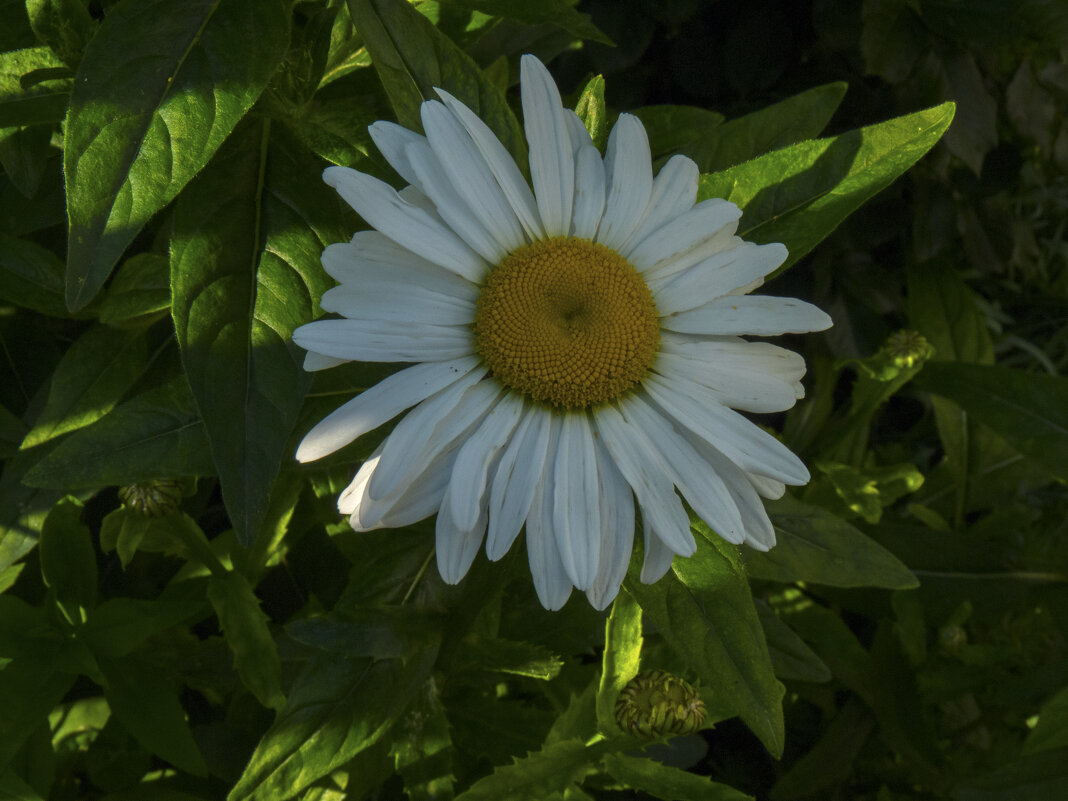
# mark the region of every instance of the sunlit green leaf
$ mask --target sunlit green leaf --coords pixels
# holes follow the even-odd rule
[[[171,248],[172,311],[184,365],[206,429],[228,511],[240,540],[247,545],[254,540],[266,512],[269,492],[284,456],[284,447],[299,414],[311,376],[302,369],[303,352],[288,340],[293,328],[316,317],[320,295],[331,283],[318,261],[325,244],[347,238],[337,223],[337,205],[328,188],[315,179],[320,165],[298,145],[289,141],[268,121],[254,121],[237,131],[220,153],[220,158],[189,187],[177,204]]]
[[[733,709],[754,732],[773,755],[781,754],[784,742],[784,727],[781,703],[784,689],[775,678],[769,653],[737,550],[709,532],[700,533],[698,526],[696,555],[674,561],[673,571],[655,584],[643,585],[633,573],[640,560],[634,560],[625,587],[637,600],[645,617],[656,627],[677,655],[698,675],[703,685]]]
[[[559,674],[563,661],[559,656],[536,644],[495,638],[472,636],[465,640],[463,647],[464,656],[477,669],[523,676],[544,680],[550,680]]]
[[[285,701],[281,688],[281,666],[276,647],[267,625],[269,619],[261,609],[259,600],[245,577],[235,572],[229,572],[224,579],[213,576],[209,581],[207,595],[219,618],[220,626],[233,653],[235,666],[244,684],[264,706],[280,710]]]
[[[71,86],[70,73],[48,47],[34,47],[21,50],[0,53],[0,129],[15,126],[57,123],[62,120],[69,99]],[[24,86],[23,78],[36,71],[49,71],[47,79]],[[60,77],[59,72],[66,73],[66,77]]]
[[[214,473],[204,431],[185,380],[177,380],[156,389],[148,391],[118,406],[108,415],[66,439],[27,473],[24,480],[30,486],[48,488],[97,488],[109,485],[123,485],[156,478],[208,475]]]
[[[802,142],[773,152],[743,164],[701,178],[697,198],[724,198],[738,204],[744,212],[737,235],[759,243],[782,242],[791,253],[778,272],[788,268],[830,233],[861,204],[888,185],[927,152],[945,132],[953,118],[954,104],[946,104],[828,138]]]
[[[614,600],[605,630],[605,646],[602,658],[602,671],[596,699],[597,724],[602,732],[615,733],[619,730],[615,720],[615,705],[621,690],[638,673],[643,640],[641,626],[641,608],[632,596],[624,590]]]
[[[788,582],[805,581],[843,587],[874,586],[893,588],[907,588],[917,586],[917,581],[908,568],[888,551],[847,522],[820,508],[786,497],[767,504],[778,539],[776,546],[764,554],[750,549],[744,553],[749,574],[758,578]]]
[[[166,0],[125,0],[110,9],[79,66],[65,128],[64,166],[68,202],[69,226],[66,298],[69,309],[81,308],[95,296],[120,256],[146,222],[167,203],[200,171],[260,94],[284,53],[289,41],[289,5],[281,0],[191,0],[177,5]]]
[[[95,32],[95,23],[85,4],[79,0],[27,0],[26,7],[31,27],[39,40],[49,46],[60,59],[69,66],[76,67],[87,44]]]
[[[576,105],[575,111],[583,121],[595,147],[603,152],[606,144],[608,132],[608,122],[604,96],[605,84],[604,77],[599,75],[591,78],[580,95]]]

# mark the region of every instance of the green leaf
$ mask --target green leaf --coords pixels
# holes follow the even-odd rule
[[[919,586],[909,569],[888,551],[847,522],[820,508],[786,497],[766,504],[776,531],[778,543],[767,553],[748,550],[744,553],[748,573],[756,578],[792,583],[802,581],[845,587],[871,586],[900,589]]]
[[[69,226],[66,296],[68,308],[80,309],[93,298],[128,245],[154,214],[164,207],[207,162],[259,96],[286,51],[289,41],[289,4],[281,0],[191,0],[177,5],[167,0],[125,0],[110,9],[94,39],[89,43],[77,74],[65,128],[64,166],[68,204]]]
[[[783,716],[781,704],[784,689],[775,678],[772,663],[737,549],[712,534],[703,524],[695,525],[697,549],[695,556],[676,560],[672,572],[653,585],[642,584],[633,573],[642,560],[634,558],[625,586],[641,606],[644,616],[656,627],[677,656],[696,672],[703,686],[743,719],[774,757],[782,753],[784,742]]]
[[[176,625],[201,619],[209,613],[204,598],[204,591],[202,582],[180,582],[169,587],[156,599],[150,601],[119,597],[107,600],[94,609],[79,635],[85,638],[94,653],[105,659],[119,659],[138,648],[151,637]]]
[[[170,300],[169,262],[166,256],[150,253],[141,253],[132,257],[120,266],[110,284],[106,295],[98,305],[98,319],[105,324],[122,324],[132,320],[169,309]]]
[[[1028,373],[1018,370],[989,365],[938,362],[928,364],[916,380],[919,387],[955,402],[966,412],[1001,436],[1019,452],[1033,459],[1061,479],[1068,479],[1068,379]]]
[[[608,124],[604,93],[605,89],[605,82],[603,76],[597,75],[590,79],[580,95],[576,104],[575,111],[583,121],[595,147],[603,153],[606,144],[608,131]]]
[[[409,713],[400,721],[391,734],[392,743],[390,751],[397,772],[403,779],[405,793],[410,801],[450,801],[454,796],[452,768],[453,748],[444,707],[441,702],[436,681],[431,677],[422,686]]]
[[[1041,708],[1038,714],[1038,721],[1027,737],[1022,749],[1023,753],[1033,753],[1044,750],[1068,747],[1068,686],[1055,693]]]
[[[268,120],[255,120],[239,129],[220,152],[219,157],[188,189],[177,202],[171,246],[172,312],[183,362],[206,429],[228,513],[242,544],[253,542],[266,514],[269,492],[285,456],[285,445],[300,412],[310,377],[302,368],[303,352],[289,341],[293,328],[316,317],[319,297],[331,283],[318,261],[325,244],[347,238],[337,223],[337,204],[328,188],[315,179],[320,165],[298,145],[287,140]]]
[[[915,492],[923,485],[924,475],[910,462],[895,465],[873,466],[859,468],[835,462],[819,461],[814,464],[824,476],[829,488],[837,496],[829,500],[835,501],[845,509],[845,513],[858,515],[868,523],[873,525],[879,523],[884,509],[906,495]],[[823,495],[816,496],[815,484],[807,497],[810,501],[819,496],[822,504]]]
[[[144,661],[134,654],[119,661],[97,658],[106,683],[105,694],[114,717],[143,747],[182,770],[198,776],[206,776],[207,768],[194,741],[174,687],[160,672],[159,668]]]
[[[719,113],[692,106],[668,105],[655,105],[635,109],[632,113],[641,120],[648,136],[651,153],[655,160],[684,150],[708,139],[715,137],[725,118]]]
[[[762,601],[755,601],[755,605],[766,640],[776,676],[780,679],[816,683],[830,682],[831,672],[823,662],[804,642],[798,635],[783,622],[767,604]]]
[[[1031,754],[1015,760],[992,772],[973,778],[953,790],[953,801],[1048,801],[1068,795],[1068,747]]]
[[[5,462],[0,480],[0,569],[5,569],[36,547],[41,527],[47,515],[65,493],[61,490],[43,490],[26,485],[23,481],[27,469],[42,457],[38,453],[18,453]]]
[[[752,113],[726,122],[717,128],[714,135],[698,139],[683,147],[680,152],[694,160],[702,173],[724,170],[769,152],[818,136],[824,129],[845,95],[848,84],[837,82],[813,88]]]
[[[58,123],[62,120],[66,110],[71,88],[70,73],[48,47],[34,47],[21,50],[0,53],[0,129],[15,126]],[[26,76],[32,76],[38,71],[47,71],[60,70],[66,73],[66,77],[51,77],[24,85]],[[52,76],[49,71],[40,74]]]
[[[597,682],[591,680],[579,694],[571,693],[569,702],[553,723],[545,738],[543,745],[549,746],[563,741],[577,739],[588,743],[597,733],[595,702],[596,698]]]
[[[44,521],[41,532],[39,548],[42,576],[45,584],[55,593],[56,601],[71,623],[83,623],[88,612],[95,606],[98,576],[96,558],[88,527],[81,522],[82,504],[68,496],[60,501]]]
[[[34,125],[30,126],[0,129],[0,164],[8,178],[26,198],[33,199],[36,195],[49,169],[49,159],[53,152],[51,141],[53,133],[51,125]]]
[[[31,448],[67,433],[86,427],[108,414],[139,377],[145,368],[148,355],[143,333],[122,331],[102,326],[96,326],[88,330],[69,347],[54,372],[47,400],[33,427],[22,442],[21,449]]]
[[[50,48],[65,63],[72,68],[76,68],[87,45],[95,33],[96,26],[85,3],[80,0],[26,0],[26,8],[31,26],[38,39]]]
[[[0,674],[0,706],[5,712],[0,717],[0,772],[4,771],[27,738],[47,721],[47,716],[60,701],[74,683],[77,676],[73,673],[62,672],[62,667],[57,661],[59,646],[55,642],[51,653],[43,653],[32,658],[17,659],[4,666]]]
[[[547,681],[557,677],[563,665],[563,659],[542,646],[531,643],[473,635],[465,639],[463,646],[463,656],[476,669],[523,676]]]
[[[538,25],[547,24],[556,26],[579,38],[598,42],[610,46],[614,46],[612,40],[593,24],[588,14],[581,13],[574,8],[577,0],[446,0],[446,4],[453,4],[475,9],[489,15],[511,19],[530,25]]]
[[[285,628],[290,637],[320,650],[353,657],[372,657],[376,659],[399,658],[410,652],[417,644],[435,636],[441,625],[440,618],[411,607],[385,607],[357,609],[343,614],[334,613],[318,617],[304,618],[292,621]]]
[[[642,758],[620,754],[609,754],[603,758],[602,763],[606,772],[632,790],[650,794],[656,798],[668,801],[752,801],[752,797],[725,784],[712,781],[707,777],[693,774],[648,758]]]
[[[278,710],[284,705],[285,699],[281,689],[281,665],[276,646],[268,627],[269,617],[260,609],[260,603],[248,581],[240,573],[230,572],[223,578],[213,576],[209,581],[207,595],[218,616],[220,626],[234,656],[234,662],[242,682],[264,706]]]
[[[908,169],[938,141],[953,119],[954,105],[946,104],[832,137],[802,142],[726,170],[701,177],[697,199],[724,198],[738,204],[744,212],[737,235],[757,243],[782,242],[791,253],[775,275],[793,264],[836,228],[853,211]]]
[[[611,734],[620,733],[615,718],[615,705],[621,690],[639,671],[641,651],[643,642],[641,624],[641,608],[630,593],[622,591],[616,598],[605,626],[605,645],[602,657],[602,670],[596,700],[597,724],[602,733]]]
[[[329,774],[383,738],[409,706],[412,699],[429,676],[437,651],[437,639],[426,642],[405,661],[360,659],[331,655],[317,657],[297,679],[289,694],[286,706],[259,743],[242,776],[228,797],[230,801],[281,801],[293,797],[319,779]]]
[[[422,131],[419,108],[423,100],[436,99],[435,87],[445,89],[477,114],[497,136],[523,170],[526,163],[526,145],[518,123],[500,90],[487,79],[472,59],[435,28],[430,21],[404,0],[347,0],[351,16],[372,58],[373,63],[400,124],[414,131]]]
[[[893,84],[901,83],[911,71],[918,58],[924,54],[930,46],[929,39],[922,22],[911,5],[903,0],[865,0],[862,13],[863,27],[859,43],[866,73],[878,75]]]
[[[7,801],[45,801],[36,791],[12,770],[0,771],[0,799]]]
[[[31,242],[0,233],[0,300],[55,317],[67,317],[68,313],[63,301],[63,264],[52,252]]]
[[[186,382],[180,379],[144,393],[118,406],[102,419],[64,440],[48,455],[27,472],[24,480],[29,486],[60,489],[97,488],[110,485],[122,485],[163,477],[171,478],[210,475],[214,472],[204,431]]]
[[[585,773],[591,758],[581,740],[564,740],[514,760],[513,764],[495,768],[494,773],[477,781],[467,790],[456,797],[456,801],[500,801],[505,798],[511,801],[543,801],[581,778]]]

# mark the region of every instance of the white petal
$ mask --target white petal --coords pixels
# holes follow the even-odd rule
[[[487,505],[485,497],[487,479],[491,466],[495,465],[496,456],[508,442],[523,410],[522,397],[517,393],[506,393],[461,447],[454,466],[448,492],[453,522],[458,529],[466,531],[473,529],[479,517],[485,517]]]
[[[533,240],[543,238],[544,234],[533,193],[515,162],[504,146],[484,122],[472,111],[450,94],[441,89],[435,89],[439,96],[469,134],[522,225],[528,239]]]
[[[399,244],[432,262],[476,283],[480,282],[489,268],[488,264],[451,230],[441,224],[425,211],[403,200],[393,188],[377,179],[348,168],[332,166],[324,170],[324,181],[335,188],[344,200],[374,228]]]
[[[574,165],[573,150],[566,117],[557,88],[545,67],[532,55],[524,55],[521,60],[521,92],[525,131],[530,151],[529,162],[534,193],[546,236],[565,236],[569,233],[574,197]]]
[[[561,560],[553,530],[553,477],[560,427],[558,418],[547,414],[550,424],[550,432],[547,453],[541,476],[535,485],[535,492],[526,524],[526,540],[529,564],[535,589],[540,601],[545,608],[554,611],[562,607],[569,597],[573,587]]]
[[[365,496],[366,486],[379,462],[384,443],[381,443],[363,463],[350,483],[339,496],[337,504],[339,512],[343,514],[352,514],[357,511],[362,500]]]
[[[597,241],[609,248],[618,249],[636,229],[649,204],[653,182],[651,159],[648,140],[644,127],[638,118],[629,114],[621,114],[612,130],[608,140],[605,159],[606,192],[605,209],[597,232]]]
[[[593,584],[587,591],[587,599],[596,610],[604,610],[616,597],[627,571],[631,555],[634,530],[634,501],[631,489],[602,445],[598,447],[598,468],[600,483],[601,546],[599,560],[598,574]]]
[[[479,290],[475,284],[413,253],[377,231],[361,231],[354,235],[350,243],[336,243],[328,246],[323,252],[321,261],[328,274],[344,285],[362,285],[370,281],[390,281],[403,288],[413,285],[475,303]]]
[[[800,459],[779,441],[739,414],[719,404],[708,391],[693,382],[677,379],[668,382],[652,373],[643,383],[643,387],[652,399],[679,425],[688,429],[705,440],[745,471],[757,473],[793,485],[804,485],[809,479],[809,472]]]
[[[426,363],[413,366],[392,375],[348,401],[318,423],[302,440],[295,456],[301,463],[321,458],[337,450],[391,419],[404,410],[419,403],[431,395],[444,389],[480,365],[477,357],[469,356],[454,361]]]
[[[601,527],[597,462],[594,440],[586,413],[572,413],[563,416],[554,474],[553,527],[562,562],[573,585],[580,590],[587,590],[596,579],[600,552]]]
[[[739,369],[753,369],[772,376],[789,383],[800,381],[806,373],[805,359],[793,351],[765,342],[750,342],[736,337],[690,340],[684,335],[663,332],[661,336],[661,348],[662,352],[698,359],[710,364],[714,363]]]
[[[698,185],[699,171],[696,164],[688,157],[677,155],[671,158],[660,170],[653,182],[649,202],[641,221],[619,249],[620,254],[627,258],[633,247],[666,222],[694,207]]]
[[[328,356],[311,351],[305,354],[303,365],[304,370],[310,372],[318,371],[331,368],[339,365],[347,363],[352,360]]]
[[[446,492],[435,524],[435,547],[437,566],[442,579],[448,584],[457,584],[466,574],[479,550],[486,528],[486,512],[483,505],[481,514],[470,528],[461,528],[455,524],[455,516],[451,508],[451,494]]]
[[[436,101],[428,101],[422,105],[422,118],[429,143],[456,191],[463,199],[476,218],[482,222],[504,252],[509,252],[525,244],[525,236],[515,211],[509,203],[480,151],[455,115],[444,105]]]
[[[577,156],[577,154],[585,145],[592,145],[592,140],[587,128],[580,117],[573,110],[565,108],[565,121],[568,127],[570,140],[571,140],[573,151],[573,155]]]
[[[420,458],[436,427],[450,416],[463,401],[466,392],[481,380],[482,372],[475,370],[422,402],[404,417],[385,441],[381,462],[370,484],[370,493],[373,498],[383,499],[401,486],[405,477],[420,466]],[[425,459],[424,464],[431,460]]]
[[[752,412],[767,413],[783,411],[792,407],[797,399],[793,384],[761,372],[747,365],[738,366],[662,352],[657,355],[655,370],[670,383],[677,379],[689,379],[706,388],[719,402],[728,407]]]
[[[398,528],[407,526],[431,516],[439,510],[452,472],[452,468],[459,448],[455,444],[443,450],[422,469],[415,472],[409,477],[410,481],[391,496],[377,500],[369,496],[365,485],[359,505],[350,518],[354,530],[367,531],[382,528]]]
[[[386,322],[379,320],[358,320],[343,319],[314,321],[293,331],[292,340],[302,348],[340,359],[376,362],[416,362],[458,359],[473,352],[472,334],[468,327],[426,325],[412,321]]]
[[[744,539],[744,527],[737,507],[723,479],[708,460],[704,458],[691,446],[689,441],[677,432],[668,420],[648,406],[638,394],[632,394],[621,401],[620,405],[626,418],[647,435],[650,444],[657,448],[671,471],[672,481],[699,517],[730,542],[739,543]]]
[[[761,475],[745,472],[746,477],[759,495],[770,500],[776,500],[780,498],[785,494],[786,486],[781,482],[766,477]]]
[[[675,273],[698,264],[718,252],[732,246],[733,234],[742,213],[735,204],[719,199],[708,199],[697,204],[687,211],[670,219],[635,246],[628,256],[628,260],[649,279]]]
[[[368,131],[377,148],[398,174],[409,184],[419,186],[420,182],[412,167],[405,151],[406,146],[414,142],[425,142],[427,138],[395,123],[387,121],[378,121],[367,127]]]
[[[788,333],[804,333],[824,330],[832,326],[832,320],[826,313],[809,303],[796,299],[760,295],[756,296],[731,296],[720,298],[694,309],[661,318],[662,327],[673,331],[706,335],[727,335],[742,334],[760,336],[770,336]]]
[[[405,321],[450,326],[468,325],[474,320],[475,304],[469,300],[456,298],[418,285],[401,285],[391,279],[380,279],[359,285],[349,284],[332,288],[322,295],[321,306],[326,311],[341,314],[349,318],[365,320]]]
[[[605,180],[604,165],[600,155],[595,147],[588,145],[580,149],[576,157],[575,202],[571,234],[575,238],[593,239],[604,210],[605,196]]]
[[[642,569],[639,577],[641,582],[647,584],[655,583],[667,573],[671,566],[675,553],[662,539],[648,522],[643,512],[643,525],[645,533],[644,542],[644,553]]]
[[[663,281],[649,281],[650,288],[653,293],[657,309],[661,315],[669,315],[697,307],[713,299],[728,295],[734,290],[760,280],[785,261],[788,254],[785,247],[777,243],[762,246],[744,243],[739,246],[717,254],[689,269],[676,274]]]
[[[513,435],[498,464],[490,491],[488,531],[486,545],[487,559],[497,561],[509,550],[528,516],[534,496],[536,485],[540,481],[550,437],[550,413],[536,405],[529,405],[523,418]]]
[[[614,407],[606,406],[596,410],[595,421],[600,438],[619,470],[633,490],[643,513],[675,552],[687,556],[694,554],[696,546],[689,528],[689,518],[670,481],[671,470],[656,447],[651,444],[643,432],[630,423]]]
[[[409,143],[406,153],[425,193],[433,202],[438,213],[448,226],[476,252],[491,264],[498,263],[508,252],[491,234],[483,223],[458,193],[438,157],[426,141]],[[448,154],[452,159],[461,160],[461,167],[470,167],[463,161],[464,153]]]

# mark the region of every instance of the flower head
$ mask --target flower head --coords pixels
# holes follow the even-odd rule
[[[698,169],[689,158],[673,157],[654,178],[647,137],[637,117],[620,114],[602,158],[578,116],[563,107],[556,86],[537,58],[522,58],[522,101],[532,187],[492,131],[469,109],[442,89],[420,109],[426,137],[384,121],[371,126],[372,139],[408,185],[401,191],[351,168],[329,167],[323,177],[374,228],[323,251],[323,266],[340,284],[323,295],[322,307],[344,318],[315,321],[296,330],[294,340],[308,351],[306,369],[321,369],[351,360],[412,363],[334,411],[309,432],[296,453],[301,462],[323,457],[411,408],[338,499],[355,530],[405,526],[436,513],[436,555],[440,573],[450,584],[460,581],[483,545],[489,560],[501,559],[523,529],[535,587],[543,606],[559,609],[576,586],[600,609],[616,596],[630,558],[638,502],[646,537],[642,581],[653,582],[668,570],[674,555],[691,556],[696,548],[683,500],[723,538],[764,550],[774,545],[774,531],[760,502],[810,478],[805,466],[784,445],[734,410],[776,413],[803,397],[801,356],[773,345],[739,338],[821,330],[831,325],[826,313],[800,300],[749,295],[788,255],[782,244],[754,245],[734,236],[741,211],[727,200],[696,201]]]

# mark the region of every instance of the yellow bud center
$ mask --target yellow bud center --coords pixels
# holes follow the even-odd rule
[[[474,326],[476,349],[499,381],[535,400],[558,407],[583,408],[613,400],[638,384],[650,369],[659,345],[659,321],[652,294],[635,268],[613,250],[587,240],[561,237],[537,241],[512,252],[491,272],[477,302]]]

